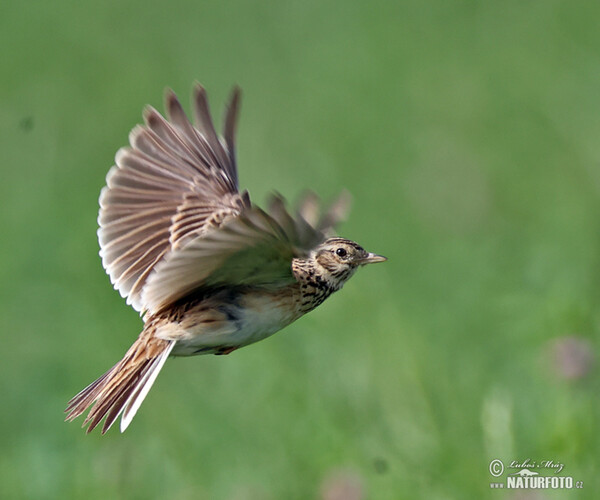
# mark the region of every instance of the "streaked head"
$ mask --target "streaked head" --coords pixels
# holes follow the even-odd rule
[[[315,249],[314,259],[318,265],[324,269],[331,278],[341,281],[340,286],[353,274],[358,267],[371,263],[384,262],[387,258],[373,253],[369,253],[356,243],[350,240],[338,237],[328,239]]]

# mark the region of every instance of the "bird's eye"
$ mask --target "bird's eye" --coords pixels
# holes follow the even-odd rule
[[[347,255],[347,251],[343,248],[339,248],[336,250],[336,254],[340,257],[345,257]]]

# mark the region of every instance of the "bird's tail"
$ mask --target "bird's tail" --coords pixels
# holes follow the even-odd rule
[[[67,421],[72,421],[92,406],[83,424],[84,428],[88,424],[87,433],[91,432],[101,421],[105,416],[106,419],[102,427],[102,435],[108,430],[119,416],[123,413],[120,426],[121,433],[128,427],[144,399],[148,393],[176,342],[153,337],[153,332],[144,330],[122,359],[115,366],[71,399],[65,411]]]

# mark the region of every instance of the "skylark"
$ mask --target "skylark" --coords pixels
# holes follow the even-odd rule
[[[340,289],[361,265],[385,261],[385,257],[367,252],[355,242],[343,238],[327,236],[346,211],[347,199],[343,196],[320,217],[316,195],[309,194],[300,203],[296,215],[288,212],[281,197],[273,196],[266,212],[252,203],[246,191],[239,192],[234,140],[240,97],[239,89],[234,89],[225,114],[223,136],[218,138],[211,118],[205,89],[196,84],[193,97],[195,126],[190,123],[174,93],[166,91],[167,120],[149,106],[144,113],[145,126],[136,126],[129,135],[130,147],[119,150],[100,196],[99,227],[98,233],[102,262],[114,286],[143,317],[144,329],[120,362],[74,397],[66,407],[67,420],[73,420],[92,406],[84,422],[89,433],[105,418],[101,433],[106,432],[121,414],[121,432],[128,427],[168,357],[204,354],[225,354],[270,336],[321,304],[330,294]]]

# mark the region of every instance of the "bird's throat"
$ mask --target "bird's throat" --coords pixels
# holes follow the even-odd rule
[[[329,279],[326,271],[322,269],[311,259],[294,259],[292,263],[292,270],[300,288],[300,293],[301,301],[300,308],[302,313],[306,313],[317,307],[330,295],[341,288],[338,283]]]

